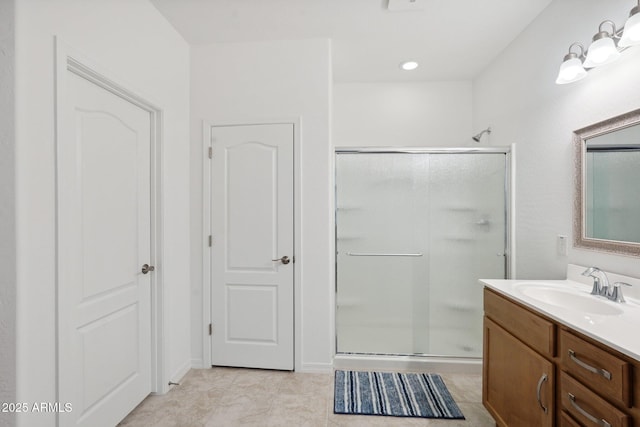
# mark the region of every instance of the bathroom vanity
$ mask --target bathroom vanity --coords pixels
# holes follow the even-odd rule
[[[640,426],[640,305],[637,300],[630,299],[624,304],[612,302],[589,294],[589,285],[568,280],[558,281],[484,280],[484,311],[483,404],[494,418],[498,426],[602,426],[621,427]]]

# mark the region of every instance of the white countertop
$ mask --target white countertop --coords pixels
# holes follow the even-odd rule
[[[493,290],[525,305],[556,321],[598,341],[640,362],[640,301],[626,296],[626,303],[617,303],[607,300],[603,297],[590,295],[591,286],[572,280],[515,280],[481,279],[480,283]],[[597,298],[611,310],[620,310],[619,314],[605,315],[588,313],[570,308],[572,301],[568,297],[564,308],[554,304],[543,302],[539,299],[531,297],[522,291],[524,284],[538,284],[542,287],[552,287],[556,286],[569,292],[576,292],[579,298]]]

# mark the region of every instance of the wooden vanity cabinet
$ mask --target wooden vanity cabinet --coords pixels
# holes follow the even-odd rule
[[[483,404],[500,426],[625,427],[640,426],[640,363],[606,346],[485,287],[484,294],[484,310]]]
[[[553,323],[516,304],[512,303],[492,291],[485,290],[484,297],[485,316],[484,321],[483,372],[483,403],[494,418],[498,426],[553,426],[555,415],[555,367],[551,360],[555,351],[555,327]]]
[[[485,317],[484,324],[483,402],[485,406],[493,416],[498,426],[536,426],[545,427],[554,425],[554,399],[555,373],[553,363],[544,358],[490,319]]]

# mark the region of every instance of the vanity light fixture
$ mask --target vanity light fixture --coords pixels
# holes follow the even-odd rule
[[[630,15],[625,25],[623,33],[621,39],[618,44],[621,47],[627,47],[640,44],[640,0],[639,4],[630,11]]]
[[[416,69],[419,65],[417,62],[413,61],[405,61],[400,64],[400,68],[405,71],[411,71]]]
[[[617,34],[615,23],[607,19],[600,24],[598,32],[594,35],[592,44],[589,46],[587,55],[583,65],[588,68],[593,68],[597,66],[604,65],[612,62],[619,58],[620,54],[615,43],[614,38]],[[612,28],[612,32],[608,32],[603,29],[604,24],[610,24]]]
[[[584,67],[582,61],[584,57],[584,47],[579,43],[573,43],[569,48],[569,53],[565,56],[555,83],[560,84],[565,84],[577,81],[587,76],[587,72]],[[571,51],[574,46],[580,48],[580,54]]]
[[[620,57],[620,52],[628,47],[640,44],[640,0],[638,0],[638,5],[631,9],[630,15],[623,28],[618,30],[614,22],[607,20],[600,23],[597,33],[593,36],[592,43],[586,51],[580,43],[574,43],[570,45],[568,54],[564,57],[555,84],[565,84],[575,82],[587,76],[587,69],[611,63]],[[574,47],[580,48],[579,54],[573,50]],[[611,30],[607,31],[606,26],[611,26]]]

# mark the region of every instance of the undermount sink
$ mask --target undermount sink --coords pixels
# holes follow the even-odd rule
[[[619,315],[623,313],[622,309],[605,300],[575,288],[556,285],[549,285],[537,283],[525,283],[518,283],[515,287],[522,295],[533,299],[543,303],[575,311],[596,315]]]

